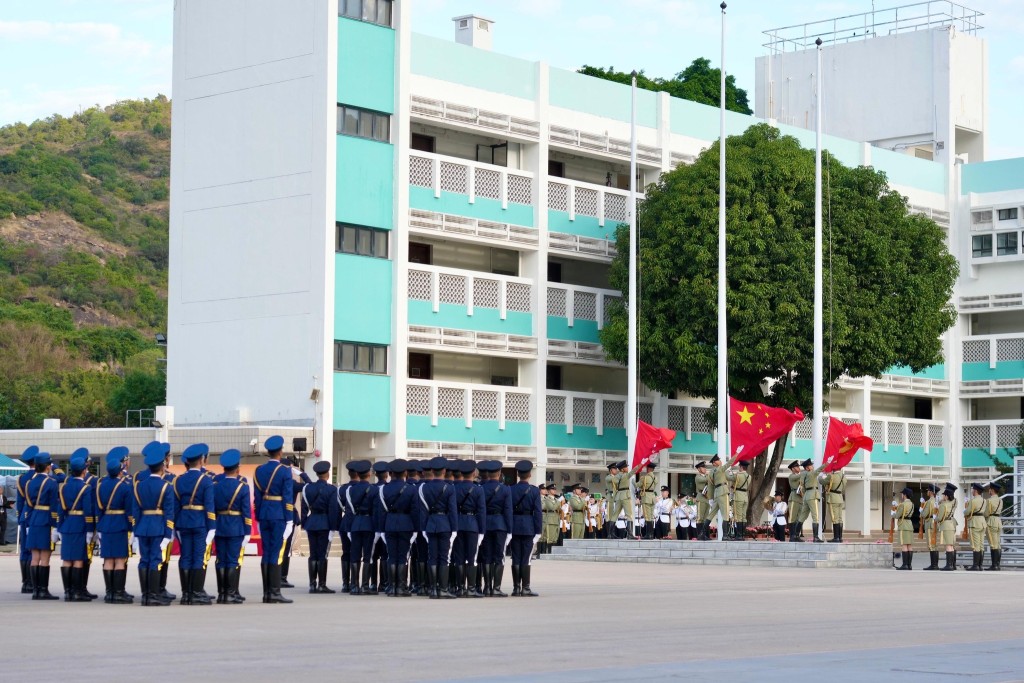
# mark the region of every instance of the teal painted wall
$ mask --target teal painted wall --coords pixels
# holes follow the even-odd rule
[[[577,215],[574,220],[570,220],[568,212],[548,209],[549,231],[583,236],[600,239],[615,240],[615,233],[618,223],[613,221],[606,221],[604,227],[600,226],[598,219],[594,217]]]
[[[893,366],[887,369],[884,373],[885,374],[907,377],[918,377],[932,379],[946,379],[945,367],[944,364],[938,364],[924,369],[921,372],[915,373],[907,366]]]
[[[548,324],[547,335],[549,339],[554,339],[600,343],[600,339],[596,321],[580,320],[575,320],[573,328],[568,326],[568,319],[564,317],[548,316]]]
[[[526,336],[533,336],[532,314],[515,311],[506,311],[506,320],[501,320],[498,309],[475,307],[473,316],[466,315],[466,307],[453,304],[440,303],[438,313],[433,312],[431,302],[411,299],[408,303],[409,324],[498,333]]]
[[[535,63],[485,50],[471,48],[452,41],[414,33],[412,37],[411,54],[411,69],[413,73],[484,90],[534,100],[537,96],[537,69]]]
[[[1020,189],[1024,188],[1024,158],[1015,158],[962,165],[961,188],[962,194],[975,193],[986,193]]]
[[[506,422],[506,430],[499,430],[497,420],[473,420],[473,428],[466,428],[464,419],[452,418],[438,418],[438,425],[432,427],[429,416],[406,415],[407,438],[411,440],[440,441],[463,443],[499,444],[523,446],[532,445],[532,432],[530,423],[516,422]]]
[[[392,344],[391,322],[392,318],[392,262],[388,260],[345,254],[335,254],[335,308],[334,339],[339,340],[354,341],[381,344]]]
[[[962,451],[962,467],[993,467],[994,465],[986,449],[974,448],[964,448]],[[1004,449],[997,449],[997,453],[994,457],[1002,464],[1008,466],[1013,464],[1012,459],[1005,454]]]
[[[338,17],[338,70],[337,82],[339,103],[390,113],[395,112],[395,30],[371,23]]]
[[[629,86],[559,68],[551,67],[549,71],[549,101],[552,106],[588,113],[627,122],[631,121],[631,90]],[[657,94],[651,91],[638,89],[637,94],[637,125],[653,128],[657,128]]]
[[[344,135],[337,135],[336,220],[374,227],[389,229],[393,228],[394,147],[390,144]]]
[[[606,428],[603,435],[599,436],[595,427],[574,425],[572,434],[567,433],[565,425],[546,424],[547,444],[549,448],[557,448],[596,449],[617,450],[626,450],[627,442],[625,429]]]
[[[529,227],[534,227],[534,211],[532,205],[526,205],[509,202],[507,209],[502,209],[500,201],[478,197],[471,205],[468,195],[442,191],[440,197],[435,197],[432,189],[416,186],[410,186],[410,206],[420,209],[519,225]]]
[[[1017,379],[1024,378],[1024,361],[1002,361],[997,363],[995,368],[990,368],[989,362],[962,363],[962,381],[969,381],[1011,379]]]
[[[720,113],[718,108],[686,100],[671,97],[670,104],[670,126],[671,132],[703,140],[717,140],[720,135]],[[726,111],[726,135],[739,135],[750,126],[760,121],[753,117],[730,111]]]
[[[946,466],[945,451],[943,447],[930,447],[930,452],[926,454],[922,446],[911,446],[906,453],[902,445],[891,445],[889,451],[885,452],[882,444],[876,444],[871,456],[872,462],[883,464],[900,464]]]
[[[713,441],[710,434],[702,433],[692,433],[689,442],[685,438],[685,433],[680,433],[674,442],[670,452],[709,455],[717,452],[717,443]]]
[[[334,429],[385,433],[391,431],[390,413],[391,399],[391,380],[389,376],[356,373],[335,373],[333,380],[334,402]]]
[[[945,166],[939,163],[914,157],[910,155],[877,148],[871,148],[871,166],[877,170],[885,172],[890,184],[899,185],[916,188],[942,194],[946,192],[946,173]]]

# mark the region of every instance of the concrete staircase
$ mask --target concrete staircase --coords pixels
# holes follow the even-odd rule
[[[892,568],[892,550],[888,544],[862,543],[784,543],[761,541],[723,542],[678,541],[668,540],[656,541],[610,540],[597,539],[593,540],[566,540],[563,545],[554,547],[550,553],[540,557],[545,561],[627,562],[690,565],[713,565],[808,568]]]

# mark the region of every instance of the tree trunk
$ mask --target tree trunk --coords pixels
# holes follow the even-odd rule
[[[747,523],[755,527],[760,520],[764,510],[763,505],[763,498],[766,494],[770,495],[783,459],[786,446],[789,435],[787,434],[778,439],[770,450],[771,456],[768,450],[755,458],[750,469],[751,481],[748,493],[749,499]]]

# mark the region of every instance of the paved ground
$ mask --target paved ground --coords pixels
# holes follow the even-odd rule
[[[549,681],[558,683],[669,680],[795,681],[808,676],[834,683],[925,680],[960,681],[1024,681],[1024,572],[987,573],[817,569],[813,570],[543,562],[534,566],[534,587],[543,597],[532,599],[430,601],[425,599],[310,595],[302,589],[288,590],[294,605],[259,605],[259,570],[253,563],[243,571],[244,606],[172,607],[163,608],[34,602],[16,592],[19,579],[15,557],[0,556],[0,616],[11,631],[29,635],[30,642],[57,644],[60,656],[37,657],[41,644],[28,649],[9,640],[4,647],[4,680],[67,680],[110,683],[110,668],[99,659],[107,654],[120,658],[117,681],[189,680],[256,681],[320,680],[437,681]],[[292,580],[305,575],[304,561],[296,557]],[[75,652],[94,654],[79,658],[73,675],[67,668]],[[103,579],[94,571],[90,588],[97,592]],[[59,590],[59,574],[54,570],[50,589]],[[137,592],[137,578],[130,576],[129,592]],[[332,580],[338,582],[338,565],[332,564]]]

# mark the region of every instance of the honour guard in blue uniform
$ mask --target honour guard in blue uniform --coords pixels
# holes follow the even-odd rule
[[[209,596],[201,592],[201,575],[205,575],[205,565],[216,530],[216,520],[212,479],[201,469],[202,459],[208,455],[209,447],[202,443],[189,445],[181,455],[187,471],[173,481],[172,487],[174,492],[177,511],[175,530],[180,545],[179,570],[182,593],[180,605],[207,605],[213,603]]]
[[[133,488],[134,539],[139,551],[139,573],[142,595],[141,604],[145,606],[166,606],[171,603],[159,594],[159,574],[166,548],[170,545],[175,528],[176,508],[176,499],[172,485],[163,480],[165,457],[160,451],[154,451],[144,457],[144,463],[149,469],[149,476],[136,479]]]
[[[124,474],[123,463],[129,452],[126,447],[115,447],[106,455],[105,464],[107,475],[96,486],[97,531],[96,537],[100,545],[100,555],[103,560],[103,572],[106,591],[104,602],[110,604],[131,604],[134,597],[126,592],[127,560],[129,556],[129,535],[134,524],[132,513],[133,485]]]
[[[26,489],[28,481],[36,476],[35,467],[35,458],[39,451],[38,446],[31,445],[21,454],[21,461],[30,468],[17,478],[17,490],[15,506],[16,520],[18,527],[20,555],[19,560],[22,577],[21,594],[33,594],[33,573],[31,569],[32,555],[27,543],[27,506]]]
[[[69,477],[59,487],[58,529],[61,537],[61,572],[64,589],[65,602],[87,602],[91,600],[86,591],[84,568],[88,553],[87,548],[92,543],[96,525],[95,501],[91,487],[84,481],[83,474],[86,468],[87,456],[76,452],[69,462]]]
[[[284,550],[281,563],[281,588],[295,588],[288,580],[293,541],[300,522],[299,509],[295,507],[295,500],[294,496],[298,494],[304,484],[313,482],[306,473],[297,470],[295,457],[283,457],[282,462],[288,469],[292,477],[293,486],[292,511],[292,525],[284,541]]]
[[[501,463],[497,461],[485,461],[478,464],[478,470],[485,476],[481,487],[484,493],[486,510],[486,531],[480,551],[480,561],[484,585],[484,596],[489,597],[508,597],[501,589],[504,567],[505,552],[511,539],[510,532],[513,526],[512,501],[509,487],[501,481]]]
[[[427,587],[427,566],[428,548],[426,535],[420,530],[417,520],[419,509],[419,502],[418,489],[430,476],[430,469],[424,469],[427,461],[417,460],[410,460],[407,472],[408,478],[415,485],[417,501],[414,510],[413,521],[416,529],[411,543],[410,564],[410,590],[415,596],[428,596]]]
[[[27,482],[25,493],[26,503],[27,544],[31,552],[31,571],[34,590],[32,600],[55,600],[60,598],[51,594],[48,589],[50,572],[49,561],[55,543],[59,540],[58,523],[58,482],[51,476],[52,462],[50,455],[44,452],[39,452],[34,457],[35,475]]]
[[[167,588],[169,569],[173,544],[169,544],[164,550],[163,560],[160,568],[159,577],[159,594],[162,599],[173,601],[177,599],[176,595],[168,591]],[[162,479],[166,482],[173,485],[177,475],[170,471],[170,467],[172,463],[171,448],[170,444],[165,442],[151,442],[150,446],[154,451],[158,450],[164,454],[165,465]],[[200,590],[204,585],[200,582]],[[146,451],[144,447],[143,454],[145,456]],[[147,475],[148,471],[143,470]]]
[[[402,459],[395,459],[389,464],[390,480],[384,486],[379,486],[375,512],[375,526],[387,547],[387,588],[385,594],[389,597],[408,597],[412,595],[407,584],[407,573],[412,541],[415,534],[414,514],[417,503],[417,488],[415,484],[407,480],[408,462]]]
[[[472,479],[477,467],[477,463],[471,460],[460,462],[461,480],[456,482],[458,521],[458,530],[452,554],[458,597],[483,598],[483,594],[477,588],[477,556],[486,531],[486,511],[485,494],[479,485]]]
[[[371,558],[370,593],[386,593],[388,589],[387,581],[388,567],[387,547],[382,534],[375,533]],[[390,463],[386,461],[378,461],[373,463],[372,468],[375,478],[374,484],[378,492],[388,482],[390,475]]]
[[[445,473],[449,462],[443,457],[435,457],[428,462],[432,477],[420,485],[418,492],[421,504],[418,509],[419,520],[418,531],[427,535],[427,589],[429,597],[433,599],[449,599],[457,597],[448,591],[450,549],[458,530],[458,516],[454,486],[452,482],[445,481]]]
[[[305,484],[301,492],[301,524],[306,533],[309,546],[308,571],[309,581],[309,593],[336,593],[326,585],[327,578],[328,558],[332,526],[331,521],[332,507],[337,496],[337,489],[328,482],[331,466],[328,461],[321,461],[314,464],[313,469],[318,481]]]
[[[283,436],[273,435],[264,442],[267,453],[268,461],[257,468],[254,475],[256,516],[261,534],[263,555],[261,561],[261,570],[263,581],[263,603],[292,603],[281,594],[281,565],[285,549],[284,544],[287,537],[291,535],[293,526],[294,506],[293,482],[290,469],[280,461],[284,444]]]
[[[533,546],[539,539],[543,526],[540,496],[538,489],[530,483],[532,464],[529,460],[521,460],[516,463],[515,467],[519,481],[511,489],[513,515],[511,549],[512,556],[513,596],[531,597],[538,595],[531,590],[531,572],[530,559]]]
[[[97,545],[97,536],[94,530],[90,541],[86,547],[86,558],[82,568],[81,593],[91,600],[96,600],[99,596],[88,591],[88,583],[92,561]],[[95,500],[95,491],[99,481],[98,477],[91,473],[89,469],[92,462],[88,449],[83,447],[75,450],[72,454],[71,460],[78,456],[82,457],[85,465],[82,474],[83,481],[90,489],[86,495]]]
[[[358,477],[349,483],[345,490],[343,501],[345,515],[351,518],[348,534],[351,544],[350,548],[352,579],[350,595],[362,595],[369,594],[372,550],[375,536],[372,514],[377,487],[369,483],[368,479],[371,463],[366,460],[358,460],[350,463],[347,468]]]
[[[345,496],[349,485],[359,477],[352,469],[352,465],[358,461],[350,461],[346,466],[347,473],[350,481],[338,487],[331,519],[335,526],[331,527],[339,532],[341,547],[341,559],[342,581],[341,593],[350,593],[352,586],[352,562],[350,533],[352,517],[345,513]]]
[[[215,568],[218,590],[217,604],[242,604],[246,599],[239,594],[240,571],[245,549],[251,536],[252,518],[249,486],[238,474],[241,453],[236,449],[228,449],[221,454],[220,463],[224,471],[216,480],[213,488],[216,519],[216,532],[215,536],[217,555]]]

